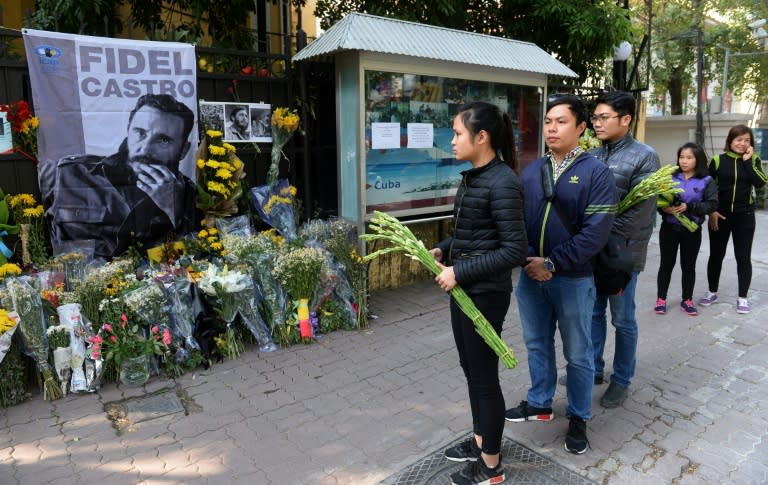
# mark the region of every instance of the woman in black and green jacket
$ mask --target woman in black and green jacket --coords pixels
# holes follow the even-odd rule
[[[718,185],[719,208],[709,215],[710,254],[707,267],[707,273],[709,289],[699,304],[706,307],[719,299],[717,294],[722,264],[730,235],[733,235],[734,254],[737,262],[738,292],[736,311],[743,314],[749,313],[751,309],[747,296],[752,277],[751,250],[755,229],[755,213],[754,188],[759,188],[766,184],[766,175],[762,168],[762,161],[754,152],[754,136],[752,130],[744,125],[736,125],[730,129],[726,141],[724,153],[715,156],[710,163],[709,172]]]

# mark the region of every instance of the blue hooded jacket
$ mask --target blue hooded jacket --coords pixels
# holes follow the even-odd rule
[[[526,230],[528,237],[528,256],[548,257],[554,262],[556,274],[564,276],[579,277],[593,275],[592,259],[606,243],[613,225],[617,202],[614,176],[605,164],[588,153],[582,153],[560,174],[554,184],[554,197],[558,200],[562,214],[569,219],[572,227],[577,232],[572,235],[567,224],[563,223],[551,200],[545,198],[542,181],[542,169],[552,171],[552,163],[547,155],[529,164],[522,172],[522,182],[524,189],[524,210]]]

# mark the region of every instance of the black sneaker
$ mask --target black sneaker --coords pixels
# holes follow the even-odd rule
[[[613,382],[611,382],[601,399],[600,404],[606,408],[615,408],[620,406],[628,398],[628,390],[625,388]]]
[[[447,460],[458,462],[473,461],[477,461],[481,453],[481,450],[478,446],[473,435],[471,437],[445,450],[444,455]]]
[[[499,484],[505,481],[505,475],[500,456],[499,464],[493,468],[489,468],[482,459],[470,463],[463,469],[450,475],[453,485],[494,485]]]
[[[594,378],[594,385],[600,385],[604,384],[604,379],[602,375],[598,376],[596,375]],[[558,381],[558,385],[559,384],[564,386],[567,385],[567,374],[559,377]]]
[[[566,435],[564,444],[565,450],[575,454],[584,454],[589,444],[586,433],[586,422],[581,418],[573,415],[570,419],[568,431]]]
[[[553,413],[551,408],[537,408],[528,406],[528,402],[524,400],[520,402],[519,407],[508,409],[505,414],[505,420],[512,422],[535,421],[549,421],[553,419]]]

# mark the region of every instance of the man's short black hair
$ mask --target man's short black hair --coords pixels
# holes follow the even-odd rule
[[[547,113],[554,107],[560,105],[567,105],[576,118],[576,125],[587,121],[588,113],[586,105],[580,97],[569,93],[556,93],[549,96],[546,109]]]
[[[630,115],[633,120],[635,119],[635,108],[636,104],[635,99],[630,93],[623,91],[607,91],[598,95],[596,102],[596,104],[607,104],[620,116]]]
[[[131,112],[129,118],[129,126],[137,110],[145,106],[148,106],[156,109],[179,117],[183,120],[184,140],[187,139],[194,125],[194,114],[188,106],[178,101],[170,95],[166,94],[145,94],[138,99],[135,107]]]
[[[247,111],[248,107],[244,105],[237,105],[232,108],[232,109],[229,115],[229,119],[234,122],[234,118],[236,114],[240,111]]]

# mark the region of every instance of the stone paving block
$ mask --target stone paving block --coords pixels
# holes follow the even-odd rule
[[[33,441],[38,440],[47,436],[53,431],[57,430],[57,418],[52,417],[46,418],[36,418],[28,422],[13,425],[9,427],[9,432],[15,443]]]
[[[56,465],[52,465],[44,467],[36,467],[29,469],[21,468],[15,477],[20,484],[31,484],[35,483],[42,484],[46,484],[58,481],[65,484],[65,480],[69,480],[72,484],[72,469],[68,464]],[[5,476],[0,481],[4,483]]]
[[[734,470],[728,467],[721,466],[720,463],[708,463],[700,463],[695,472],[695,478],[699,481],[696,483],[707,483],[718,484],[727,483],[730,475]]]
[[[194,440],[184,443],[183,449],[187,456],[188,463],[201,463],[211,459],[215,459],[220,461],[219,456],[236,447],[233,442],[226,434],[223,430],[208,432]]]
[[[158,478],[167,472],[166,467],[166,463],[164,460],[160,459],[157,451],[151,448],[147,451],[141,450],[137,450],[133,454],[133,460],[132,465],[139,473],[141,480],[150,480],[154,478]]]
[[[242,421],[242,416],[238,415],[223,416],[219,416],[215,419],[210,415],[204,412],[189,415],[183,420],[177,421],[168,425],[168,430],[174,434],[179,441],[197,437],[209,431],[219,429],[230,424]]]

